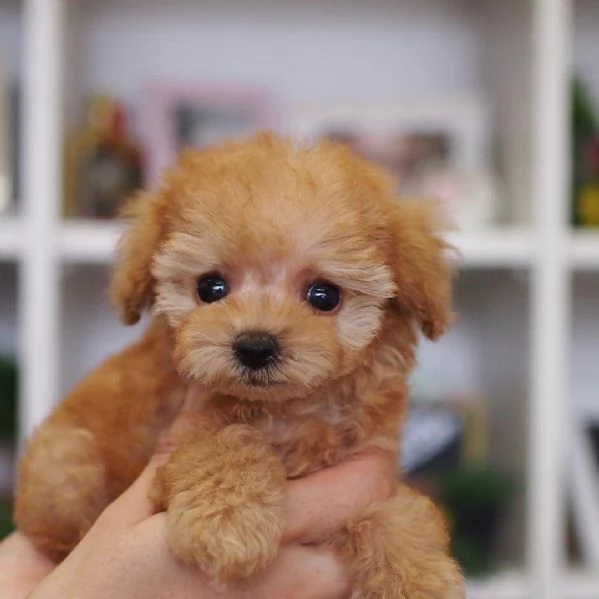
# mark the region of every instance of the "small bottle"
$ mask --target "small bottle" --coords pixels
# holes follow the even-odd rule
[[[88,105],[86,126],[80,133],[73,136],[68,151],[69,174],[67,180],[67,212],[79,217],[105,219],[115,217],[124,199],[142,185],[142,168],[141,153],[136,143],[127,136],[125,115],[122,105],[105,96],[93,96]]]

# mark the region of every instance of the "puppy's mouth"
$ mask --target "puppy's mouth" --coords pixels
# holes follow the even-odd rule
[[[251,388],[266,389],[278,386],[282,384],[278,378],[274,368],[273,368],[266,372],[259,372],[247,371],[242,373],[239,379],[242,385]]]

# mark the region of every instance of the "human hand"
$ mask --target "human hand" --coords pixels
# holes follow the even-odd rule
[[[164,514],[154,514],[147,494],[157,468],[165,459],[164,454],[155,457],[130,489],[106,509],[88,534],[64,562],[54,569],[49,561],[33,549],[28,540],[17,533],[0,548],[0,596],[10,599],[21,599],[29,595],[29,599],[64,599],[70,596],[84,596],[89,599],[168,597],[203,599],[292,597],[296,599],[342,598],[348,594],[348,580],[342,565],[330,550],[305,544],[315,543],[343,526],[345,522],[373,501],[387,498],[390,493],[394,461],[391,455],[373,452],[358,456],[347,462],[299,480],[288,482],[286,497],[286,527],[280,554],[269,568],[253,579],[235,588],[219,589],[201,572],[185,566],[175,559],[168,547]]]

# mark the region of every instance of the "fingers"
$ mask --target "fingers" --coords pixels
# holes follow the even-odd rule
[[[15,532],[0,543],[0,597],[25,597],[46,576],[54,569],[55,565],[49,558],[36,549],[29,539],[19,532]]]
[[[240,595],[254,599],[290,598],[297,599],[343,599],[349,596],[349,577],[339,558],[330,549],[295,545],[291,545],[282,549],[274,563],[252,584],[242,589]]]
[[[317,542],[338,531],[351,519],[374,502],[384,500],[390,497],[395,476],[395,456],[388,452],[374,450],[368,453],[362,454],[337,466],[320,471],[303,479],[288,482],[286,497],[286,526],[283,536],[283,542],[297,541],[306,542]]]

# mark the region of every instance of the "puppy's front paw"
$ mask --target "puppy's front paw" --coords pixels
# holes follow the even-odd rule
[[[283,528],[282,509],[285,472],[280,460],[256,431],[244,426],[230,426],[219,433],[176,451],[169,462],[159,473],[160,485],[166,496],[169,541],[172,549],[184,562],[197,565],[208,575],[223,582],[246,578],[263,568],[276,556]]]
[[[282,519],[278,508],[251,505],[230,505],[216,504],[210,509],[203,501],[201,505],[194,505],[193,497],[189,503],[185,497],[179,496],[168,509],[169,525],[168,533],[171,548],[184,562],[197,565],[212,578],[222,581],[229,581],[248,577],[267,566],[276,556],[282,531]]]

